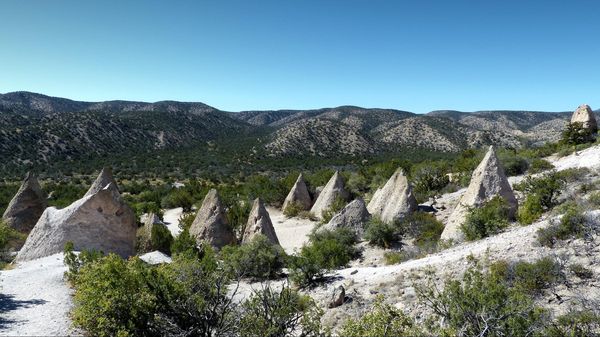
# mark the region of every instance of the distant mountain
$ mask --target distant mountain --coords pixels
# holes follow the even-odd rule
[[[152,103],[125,101],[83,102],[26,92],[0,94],[0,170],[10,168],[14,172],[32,165],[43,166],[59,162],[70,162],[88,158],[133,154],[153,156],[156,151],[168,151],[174,153],[203,146],[228,144],[220,150],[225,151],[228,159],[241,163],[250,163],[257,158],[356,157],[366,157],[389,153],[398,153],[405,149],[444,152],[456,152],[466,148],[494,144],[502,146],[517,147],[527,143],[539,143],[558,138],[572,112],[491,111],[465,112],[446,110],[420,115],[405,111],[389,109],[372,109],[350,106],[309,110],[247,111],[236,113],[222,111],[203,103],[166,101]],[[198,151],[194,155],[199,161],[204,152]]]

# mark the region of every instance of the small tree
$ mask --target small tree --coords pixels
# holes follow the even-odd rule
[[[561,143],[569,145],[576,145],[594,142],[595,141],[594,136],[591,129],[586,127],[580,122],[568,123],[566,128],[562,134]]]

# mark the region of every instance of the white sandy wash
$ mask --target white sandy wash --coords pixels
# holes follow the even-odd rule
[[[181,230],[179,226],[179,220],[183,213],[183,207],[177,207],[179,208],[168,209],[164,210],[163,218],[163,222],[167,227],[173,236],[176,237],[180,234]]]

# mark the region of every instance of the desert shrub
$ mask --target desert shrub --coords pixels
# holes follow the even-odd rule
[[[425,250],[429,250],[436,246],[440,238],[444,228],[444,224],[437,220],[434,215],[423,212],[415,212],[402,220],[401,224],[404,233],[414,238],[414,245]]]
[[[320,319],[323,314],[323,312],[309,296],[300,294],[296,291],[285,285],[283,285],[280,290],[276,290],[267,285],[262,289],[254,292],[250,298],[243,303],[239,327],[240,336],[246,336],[250,337],[259,336],[271,337],[284,336],[303,336],[310,337],[327,336],[326,332],[321,326]]]
[[[519,288],[530,294],[535,295],[539,294],[544,289],[546,289],[564,279],[564,275],[562,271],[562,266],[553,259],[549,257],[545,257],[533,262],[527,262],[521,261],[511,264],[506,275],[507,280],[511,286]]]
[[[566,182],[566,175],[563,170],[560,172],[553,172],[545,174],[539,177],[533,178],[532,176],[528,176],[520,183],[515,185],[515,189],[530,195],[534,194],[538,196],[539,204],[545,209],[551,209],[556,203],[556,198],[558,197]]]
[[[594,275],[593,271],[592,270],[585,267],[581,264],[577,263],[572,263],[569,267],[570,272],[574,274],[576,276],[582,279],[591,279]]]
[[[529,173],[534,174],[553,169],[554,167],[551,163],[544,159],[539,158],[535,158],[533,159],[532,159],[530,164],[529,167]]]
[[[200,250],[198,249],[196,239],[191,236],[187,227],[174,239],[171,245],[171,251],[172,255],[183,254],[187,256],[199,256]]]
[[[594,192],[589,195],[588,200],[590,203],[591,204],[596,207],[600,207],[600,192]]]
[[[370,244],[381,247],[388,248],[392,245],[401,241],[402,237],[402,229],[399,225],[394,223],[390,224],[384,222],[378,218],[374,216],[367,224],[365,231],[364,237]]]
[[[568,123],[566,128],[562,133],[560,142],[563,144],[572,145],[576,145],[595,142],[595,138],[590,129],[585,127],[582,122],[574,122],[572,123]]]
[[[287,205],[287,207],[283,210],[283,214],[287,217],[293,217],[298,216],[300,212],[304,211],[304,207],[300,204],[296,202],[292,202]]]
[[[333,216],[345,207],[347,203],[346,202],[343,198],[337,197],[332,204],[328,209],[322,211],[321,218],[322,218],[321,223],[325,224],[329,222]]]
[[[76,288],[74,298],[74,308],[72,312],[73,322],[75,326],[83,329],[91,335],[100,336],[148,336],[153,335],[149,330],[157,305],[157,298],[150,288],[146,279],[149,271],[147,265],[142,261],[136,258],[128,262],[114,254],[110,254],[95,262],[83,265],[77,275]]]
[[[227,267],[231,269],[234,274],[239,277],[250,277],[259,280],[274,278],[280,273],[286,262],[287,256],[283,250],[279,245],[272,244],[264,235],[257,235],[251,242],[238,246],[226,246],[221,250],[220,255]]]
[[[399,309],[383,302],[383,297],[379,295],[371,309],[361,317],[357,319],[350,319],[345,322],[340,332],[340,336],[351,337],[384,337],[407,336],[414,336],[423,335],[423,332],[418,330],[416,325],[411,318]]]
[[[443,188],[447,186],[449,182],[449,178],[446,173],[446,169],[440,164],[436,165],[430,162],[427,162],[413,167],[411,176],[413,181],[414,191],[418,199],[422,201],[429,197],[433,196],[435,194],[440,192]]]
[[[246,223],[247,225],[248,215],[251,211],[252,203],[248,200],[239,201],[237,198],[230,202],[226,210],[226,215],[228,222],[229,226],[231,226],[238,235],[240,238],[245,229]]]
[[[542,205],[541,198],[538,194],[532,194],[527,196],[523,204],[519,207],[517,217],[518,221],[522,224],[530,224],[537,220],[544,213],[544,209]]]
[[[356,236],[354,232],[348,229],[340,228],[332,231],[328,230],[318,231],[310,235],[310,239],[309,244],[303,246],[297,256],[290,257],[290,277],[293,282],[301,286],[306,286],[311,285],[320,280],[327,271],[347,265],[353,259],[359,255],[359,250],[355,247],[356,241]]]
[[[161,199],[161,208],[173,208],[182,207],[186,212],[190,211],[193,204],[193,200],[190,194],[186,190],[182,189],[174,189]]]
[[[385,252],[384,255],[384,263],[387,265],[392,265],[401,263],[407,260],[406,254],[404,252],[400,251],[394,251],[392,252]]]
[[[541,331],[540,336],[554,337],[577,336],[598,336],[600,328],[600,316],[598,313],[591,310],[580,310],[578,311],[572,311],[566,314],[560,316],[553,322],[549,324]]]
[[[151,225],[151,232],[149,237],[144,231],[148,229],[144,227],[138,229],[138,232],[136,246],[136,251],[139,253],[144,252],[148,252],[157,250],[162,252],[166,254],[171,254],[171,246],[173,242],[173,237],[171,233],[167,227],[163,225],[159,224]]]
[[[525,173],[529,167],[529,164],[525,158],[515,155],[511,153],[511,155],[501,155],[500,158],[501,163],[507,176],[513,176],[520,175]]]
[[[529,294],[517,287],[511,287],[503,274],[494,272],[483,272],[477,267],[473,266],[468,269],[461,280],[448,280],[441,291],[432,282],[415,286],[419,299],[432,309],[435,315],[443,319],[443,325],[435,328],[433,335],[480,336],[525,336],[530,335],[542,328],[545,322],[545,316],[542,309],[535,306]]]
[[[484,238],[497,233],[508,226],[509,210],[507,203],[502,197],[497,196],[479,207],[470,209],[465,221],[461,226],[461,229],[467,240],[476,240]]]
[[[543,246],[552,247],[560,240],[562,240],[573,237],[582,237],[586,234],[587,228],[585,215],[578,209],[572,208],[565,213],[559,221],[555,221],[545,228],[541,228],[537,231],[538,243]]]
[[[586,167],[582,167],[578,168],[570,168],[556,172],[555,177],[565,182],[570,183],[580,181],[590,172],[590,169]]]
[[[77,282],[77,277],[81,268],[85,265],[97,261],[104,256],[103,252],[98,251],[94,250],[82,250],[79,254],[75,254],[74,249],[74,244],[71,242],[66,242],[64,249],[64,263],[68,269],[65,273],[65,275],[70,282],[74,284]]]
[[[22,233],[8,226],[4,221],[0,220],[0,265],[10,262],[11,258],[10,253],[21,248],[27,238],[27,234]]]

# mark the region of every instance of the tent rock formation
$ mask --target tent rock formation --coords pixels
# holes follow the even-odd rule
[[[597,122],[593,112],[589,105],[583,104],[578,107],[573,114],[571,119],[571,123],[577,122],[582,123],[583,127],[590,129],[592,133],[596,133],[598,131]]]
[[[190,235],[195,239],[199,246],[202,242],[206,242],[214,248],[219,249],[227,245],[235,242],[235,236],[229,225],[225,215],[225,212],[216,189],[211,189],[206,196],[189,230]]]
[[[253,204],[243,236],[242,243],[249,243],[256,235],[263,234],[271,243],[279,245],[279,241],[270,218],[269,214],[260,198],[256,198]]]
[[[493,146],[490,146],[487,153],[472,175],[470,184],[453,212],[450,216],[442,234],[440,239],[451,240],[458,242],[463,241],[464,236],[460,229],[460,227],[464,222],[469,212],[469,208],[480,206],[497,196],[500,196],[505,199],[509,208],[509,215],[512,219],[516,213],[518,205],[516,198],[500,163],[497,157]]]
[[[311,211],[317,218],[322,218],[322,213],[327,210],[335,203],[336,199],[340,198],[345,201],[349,198],[349,194],[344,187],[344,183],[338,171],[336,171],[320,193],[314,204],[311,209]]]
[[[119,192],[118,187],[112,173],[111,167],[104,167],[96,179],[92,184],[84,196],[88,196],[96,193],[104,189],[108,186],[110,186],[117,192]]]
[[[305,182],[302,174],[300,174],[297,179],[286,198],[283,204],[282,210],[285,211],[288,206],[294,204],[302,208],[302,210],[309,210],[311,206],[312,201]]]
[[[400,220],[416,211],[418,207],[417,203],[412,191],[412,187],[407,178],[404,174],[402,169],[398,168],[383,187],[378,189],[374,194],[367,207],[368,211],[374,216],[379,217],[383,222],[390,223]]]
[[[347,228],[353,230],[360,238],[364,233],[365,227],[371,216],[368,211],[364,201],[360,198],[357,198],[342,209],[339,213],[335,214],[327,224],[321,227],[321,229],[332,230],[339,228]]]
[[[26,233],[31,231],[47,206],[46,195],[42,190],[36,176],[30,172],[27,175],[19,189],[7,207],[2,217],[8,226],[18,231]]]

